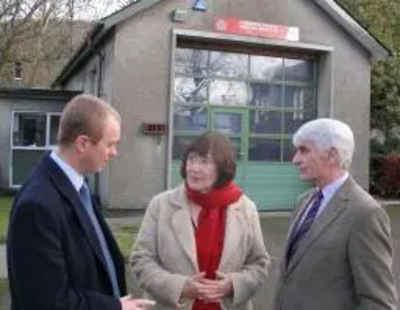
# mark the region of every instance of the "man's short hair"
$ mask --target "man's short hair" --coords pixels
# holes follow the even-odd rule
[[[74,143],[77,138],[81,135],[85,135],[91,138],[93,143],[97,143],[102,137],[105,122],[108,116],[112,115],[120,122],[120,115],[113,107],[101,99],[88,94],[76,95],[70,102],[68,102],[63,111],[61,116],[57,140],[59,145],[64,146],[68,146]]]
[[[293,137],[293,143],[296,147],[300,144],[306,142],[312,142],[320,151],[328,151],[331,149],[335,149],[338,154],[338,164],[340,168],[347,170],[349,169],[352,159],[355,145],[353,132],[349,126],[343,122],[335,119],[321,118],[306,123],[300,127]]]
[[[209,131],[196,138],[188,147],[183,157],[181,165],[181,175],[183,179],[186,179],[186,165],[188,156],[190,153],[194,153],[204,157],[210,154],[216,165],[218,177],[212,188],[218,188],[222,187],[234,179],[236,171],[236,152],[232,144],[228,138],[218,133]]]

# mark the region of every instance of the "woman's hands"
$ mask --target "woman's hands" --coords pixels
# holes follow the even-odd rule
[[[186,281],[182,290],[181,296],[182,298],[195,299],[203,299],[204,297],[204,293],[206,290],[206,286],[201,282],[205,280],[205,273],[203,272],[198,274],[188,277]]]
[[[204,303],[219,302],[224,298],[230,295],[233,295],[233,287],[231,279],[225,274],[217,271],[215,280],[206,279],[204,272],[195,275],[188,278],[185,283],[183,288],[181,298],[197,299],[202,300]]]
[[[203,301],[207,303],[212,302],[220,302],[224,298],[228,296],[233,295],[233,287],[231,279],[226,274],[216,271],[216,280],[204,279],[203,278],[202,283],[207,287]]]

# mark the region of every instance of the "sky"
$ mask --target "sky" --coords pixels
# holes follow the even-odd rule
[[[78,19],[89,20],[93,20],[100,19],[111,14],[130,2],[129,0],[94,0],[92,6],[84,10],[80,10],[76,13],[75,18]]]

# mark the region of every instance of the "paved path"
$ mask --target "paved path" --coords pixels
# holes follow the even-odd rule
[[[6,247],[4,244],[0,244],[0,278],[7,278],[7,274],[6,257]]]

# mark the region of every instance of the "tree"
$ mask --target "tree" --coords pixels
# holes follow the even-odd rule
[[[372,129],[376,129],[380,131],[387,140],[392,141],[393,135],[397,135],[398,128],[400,128],[400,70],[399,72],[400,61],[400,2],[396,0],[341,0],[337,1],[342,5],[368,30],[391,50],[393,54],[388,60],[373,64],[371,78],[371,123]]]
[[[131,2],[126,0],[117,0],[112,2],[108,0],[99,1],[93,0],[2,0],[0,4],[0,83],[9,82],[13,80],[16,64],[21,63],[24,70],[24,84],[31,86],[48,86],[56,69],[65,64],[84,37],[91,25],[90,20],[96,19],[111,8],[117,9]],[[97,11],[96,8],[100,3],[104,4]]]

